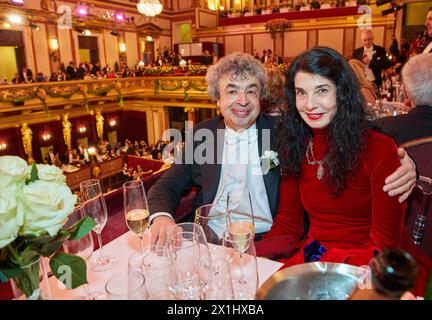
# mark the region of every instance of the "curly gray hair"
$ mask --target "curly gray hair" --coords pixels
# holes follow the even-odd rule
[[[412,103],[413,106],[426,105],[432,105],[432,94],[431,87],[432,81],[431,77],[432,71],[432,56],[431,52],[426,54],[422,54],[411,57],[404,66],[401,73],[407,94]]]
[[[266,89],[267,75],[264,67],[261,62],[253,57],[251,54],[237,52],[221,58],[216,64],[209,67],[206,77],[207,86],[207,94],[215,101],[220,98],[219,81],[222,77],[228,74],[232,75],[235,78],[246,79],[252,76],[258,79],[260,87],[260,95],[262,98],[265,94]]]

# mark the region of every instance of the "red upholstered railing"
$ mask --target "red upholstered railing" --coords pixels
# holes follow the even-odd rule
[[[245,16],[241,17],[229,18],[223,18],[219,19],[219,26],[224,26],[244,24],[260,23],[264,23],[270,20],[275,19],[284,18],[290,20],[314,19],[319,18],[325,18],[341,16],[358,15],[358,7],[344,7],[340,8],[334,8],[315,10],[301,11],[297,11],[282,13],[276,13],[261,15]]]
[[[152,170],[154,172],[158,171],[162,166],[164,163],[163,161],[148,159],[136,156],[130,155],[128,155],[127,160],[128,167],[132,167],[136,170],[137,165],[140,165],[144,171]]]

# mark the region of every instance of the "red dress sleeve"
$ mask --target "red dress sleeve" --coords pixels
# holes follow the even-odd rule
[[[280,200],[279,209],[272,226],[269,232],[263,236],[263,239],[278,236],[289,236],[297,240],[301,238],[304,232],[303,227],[303,214],[304,210],[301,202],[300,191],[297,179],[290,177],[283,177],[281,181],[280,190]]]
[[[366,137],[366,143],[367,147],[362,160],[361,170],[365,170],[370,179],[370,187],[372,206],[372,220],[369,233],[369,239],[363,249],[346,250],[335,248],[331,248],[321,257],[320,261],[326,261],[341,262],[356,265],[368,264],[374,254],[374,250],[381,250],[387,247],[399,247],[401,242],[406,207],[406,203],[398,203],[398,197],[390,197],[383,189],[385,179],[397,169],[400,165],[396,146],[391,139],[383,135],[376,133],[370,133]]]
[[[299,188],[297,180],[293,178],[282,178],[280,186],[280,200],[279,209],[272,226],[269,232],[263,236],[261,240],[255,243],[257,255],[266,257],[272,259],[277,259],[290,257],[297,252],[300,246],[300,239],[303,234],[303,207],[301,202]]]

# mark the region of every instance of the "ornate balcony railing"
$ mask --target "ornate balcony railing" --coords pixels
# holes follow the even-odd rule
[[[97,80],[38,83],[14,85],[0,86],[0,119],[11,115],[39,112],[49,112],[67,107],[81,107],[88,111],[89,104],[104,101],[117,102],[120,108],[124,105],[124,100],[130,98],[151,99],[163,101],[167,100],[171,102],[185,102],[197,100],[201,102],[210,100],[206,93],[207,87],[203,76],[188,77],[161,76],[157,77],[122,78]]]

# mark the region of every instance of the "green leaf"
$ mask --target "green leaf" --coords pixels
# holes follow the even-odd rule
[[[28,241],[30,247],[31,247],[41,255],[47,257],[51,255],[57,251],[61,248],[64,241],[68,238],[69,234],[68,232],[61,231],[54,237],[47,235],[45,235],[33,238]]]
[[[36,181],[39,180],[38,172],[36,164],[33,164],[31,170],[30,174],[30,178],[26,180],[26,185],[28,185],[28,184]]]
[[[22,274],[22,273],[21,269],[17,268],[2,268],[2,270],[0,272],[0,282],[4,283],[4,282],[8,281],[8,279],[16,278]]]
[[[87,283],[86,272],[86,263],[81,257],[68,254],[60,252],[57,252],[50,260],[50,266],[52,271],[58,280],[64,284],[67,289],[74,289],[82,285]]]
[[[88,216],[86,216],[86,217],[78,222],[72,229],[70,235],[69,240],[78,240],[80,239],[89,232],[93,229],[96,224],[93,218]]]
[[[60,235],[52,239],[54,240],[44,245],[40,248],[40,254],[43,256],[48,257],[62,248],[63,242],[68,238],[68,234],[62,234]]]
[[[19,261],[15,262],[22,266],[24,266],[32,262],[38,257],[40,256],[40,253],[36,250],[30,246],[29,246],[20,254]]]

